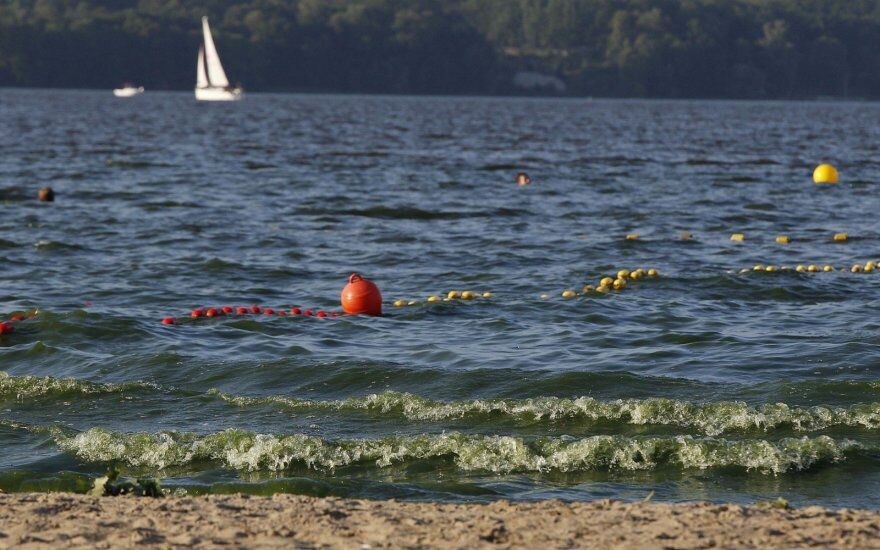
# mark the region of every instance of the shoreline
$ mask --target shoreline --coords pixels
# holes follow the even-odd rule
[[[697,503],[674,504],[601,501],[568,503],[559,501],[516,502],[500,501],[489,504],[456,504],[310,497],[287,494],[264,497],[244,495],[172,496],[158,499],[142,497],[97,497],[67,493],[0,493],[0,548],[23,546],[35,548],[64,546],[102,548],[148,545],[166,547],[223,545],[268,547],[283,546],[367,548],[396,547],[489,547],[562,546],[707,548],[712,547],[805,547],[833,545],[840,547],[875,547],[880,545],[880,512],[848,509],[834,510],[817,506],[788,509],[768,507]]]

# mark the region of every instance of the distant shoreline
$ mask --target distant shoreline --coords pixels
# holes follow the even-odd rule
[[[492,99],[536,99],[586,101],[683,102],[758,103],[879,103],[880,98],[864,97],[848,97],[826,96],[791,98],[680,97],[594,96],[548,94],[469,94],[417,93],[387,93],[309,90],[246,90],[247,95],[292,95],[315,96],[368,97],[423,98],[469,98]],[[105,88],[18,86],[0,86],[0,91],[13,90],[65,91],[74,92],[105,92],[112,97],[112,86]],[[146,88],[146,93],[181,94],[194,94],[192,89]]]
[[[316,546],[340,548],[413,547],[538,547],[664,547],[687,548],[722,547],[812,547],[816,546],[863,547],[880,545],[880,512],[829,508],[815,506],[797,509],[700,503],[680,504],[626,503],[606,500],[582,503],[551,501],[515,503],[500,501],[490,504],[453,504],[320,498],[283,494],[267,497],[236,495],[153,498],[137,497],[95,497],[65,493],[0,493],[0,547],[27,545],[31,547],[107,547],[207,545],[231,544],[238,546]]]

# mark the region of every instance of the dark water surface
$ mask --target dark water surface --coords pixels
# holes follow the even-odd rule
[[[81,490],[113,464],[129,475],[159,475],[166,486],[195,493],[245,491],[448,500],[637,498],[745,501],[783,496],[794,502],[880,507],[880,274],[841,272],[840,268],[879,259],[880,106],[872,104],[669,102],[254,95],[237,104],[196,104],[190,94],[149,93],[134,100],[117,100],[108,92],[0,91],[0,300],[3,315],[40,310],[0,340],[0,490]],[[339,291],[352,271],[360,271],[382,286],[388,315],[381,318],[230,317],[163,327],[159,319],[203,306],[252,305],[339,310]],[[560,292],[633,268],[659,268],[662,276],[632,281],[622,292],[563,299]],[[823,188],[810,183],[811,168],[826,159],[841,167],[843,184]],[[835,265],[831,273],[738,272],[754,265]],[[452,290],[479,292],[475,301],[425,302]],[[33,200],[40,185],[53,185],[59,198],[53,205]],[[520,190],[511,182],[521,168],[536,182]],[[832,242],[838,231],[851,235],[845,243]],[[419,303],[395,309],[396,298]]]

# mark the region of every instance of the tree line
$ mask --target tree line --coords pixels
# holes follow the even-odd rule
[[[208,14],[228,74],[251,90],[392,93],[499,94],[520,93],[511,84],[513,75],[524,70],[561,78],[569,95],[644,97],[795,98],[823,96],[880,97],[880,0],[3,0],[0,4],[0,85],[110,88],[128,79],[154,89],[188,89],[194,85],[196,54],[200,38],[199,17]]]

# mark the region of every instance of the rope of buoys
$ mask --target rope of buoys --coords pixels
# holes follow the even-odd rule
[[[656,278],[660,276],[659,270],[655,268],[638,268],[633,270],[623,269],[618,271],[615,277],[606,276],[600,279],[596,285],[588,284],[583,287],[581,292],[571,289],[564,290],[561,294],[562,298],[569,299],[581,296],[585,296],[606,294],[612,291],[620,292],[626,288],[630,281],[637,281],[650,278]],[[543,299],[549,299],[552,295],[546,294],[539,296]]]
[[[839,232],[831,235],[830,238],[826,237],[793,237],[789,235],[777,235],[772,237],[773,241],[780,244],[790,244],[793,242],[834,243],[847,242],[853,238],[845,232]],[[652,242],[665,242],[672,239],[666,239],[662,237],[654,238],[645,238],[640,234],[632,233],[624,235],[623,240],[627,241]],[[698,234],[687,232],[675,234],[675,240],[686,240],[700,242],[706,242],[705,240],[701,241]],[[729,235],[729,240],[735,242],[743,242],[752,241],[751,237],[744,233],[734,233]],[[876,236],[869,237],[861,237],[857,240],[877,240]]]
[[[200,308],[196,308],[191,311],[188,318],[193,320],[202,319],[211,319],[224,317],[251,316],[257,315],[283,317],[290,316],[298,316],[324,318],[338,318],[341,314],[337,312],[328,312],[318,309],[307,309],[295,307],[291,308],[264,308],[257,305],[247,307],[239,306],[231,306]],[[178,317],[168,316],[161,320],[162,325],[175,325],[180,324],[188,317]]]
[[[759,264],[749,268],[740,268],[738,274],[744,274],[756,272],[764,272],[768,273],[792,271],[803,273],[835,272],[866,273],[880,273],[880,260],[872,260],[864,263],[856,263],[849,267],[843,267],[839,269],[832,265],[828,264],[821,265],[813,264],[799,264],[794,267],[786,265],[780,266]]]
[[[346,314],[353,315],[363,314],[373,316],[381,315],[381,293],[375,284],[357,273],[353,273],[350,277],[341,294],[341,304]],[[253,315],[276,316],[299,316],[323,318],[331,318],[340,317],[340,313],[294,307],[289,309],[285,308],[264,308],[258,305],[247,306],[230,306],[199,308],[192,310],[189,319],[210,319],[227,316],[248,316]],[[164,325],[176,325],[186,318],[166,317],[160,322]]]
[[[35,310],[31,313],[26,314],[24,313],[16,313],[10,314],[9,319],[5,321],[0,321],[0,335],[5,335],[12,334],[15,329],[15,324],[26,320],[35,318],[39,313],[39,311]]]
[[[489,299],[494,297],[494,293],[490,292],[481,292],[468,290],[462,291],[453,290],[448,292],[439,293],[439,295],[435,295],[429,296],[425,301],[397,299],[392,304],[396,307],[414,306],[424,303],[449,302],[458,301],[473,301],[483,299]]]
[[[849,235],[844,232],[832,234],[830,241],[823,241],[826,242],[844,242],[849,240]],[[789,244],[793,242],[792,237],[788,235],[779,235],[774,238],[774,242],[781,244]],[[742,233],[735,233],[730,236],[730,241],[741,242],[746,241],[746,235]],[[798,242],[824,242],[813,239],[798,238]]]

